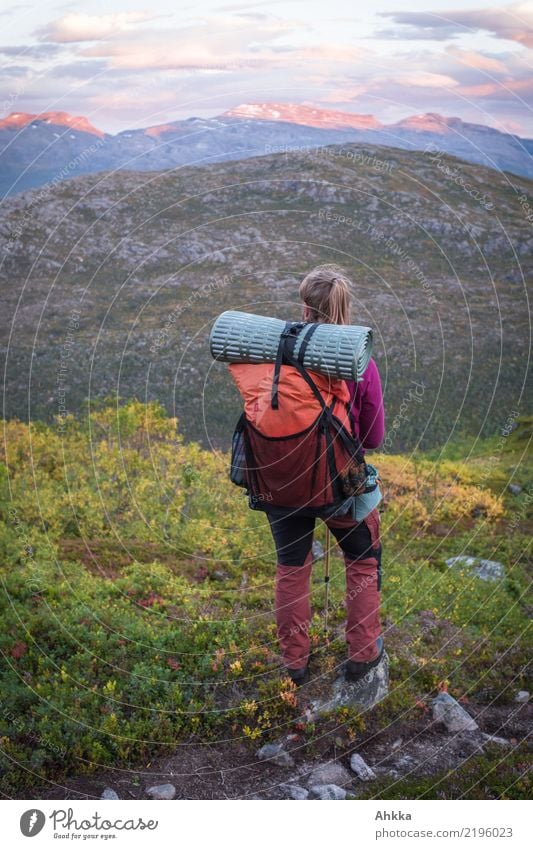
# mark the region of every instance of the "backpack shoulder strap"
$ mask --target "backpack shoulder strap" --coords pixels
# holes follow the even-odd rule
[[[350,381],[351,385],[349,392],[349,399],[346,403],[346,408],[348,417],[350,424],[352,436],[357,439],[357,434],[355,424],[355,420],[353,412],[353,406],[357,389],[357,385],[355,381]]]
[[[284,329],[281,334],[278,346],[275,363],[272,383],[271,398],[271,405],[272,409],[279,409],[279,385],[280,371],[283,360],[286,341],[290,333],[293,323],[286,320]]]
[[[306,369],[299,360],[290,355],[287,358],[287,363],[296,368],[313,392],[313,393],[319,402],[323,410],[327,410],[332,411],[337,400],[335,396],[333,395],[332,401],[328,408],[322,395],[318,388]]]
[[[303,358],[309,341],[317,326],[316,324],[307,325],[303,322],[293,322],[287,321],[281,334],[277,352],[272,383],[271,405],[272,409],[279,409],[279,384],[281,365],[288,364],[295,367],[310,387],[323,409],[327,409],[324,399],[303,364]],[[297,358],[293,355],[295,344],[298,337],[305,327],[305,332]]]

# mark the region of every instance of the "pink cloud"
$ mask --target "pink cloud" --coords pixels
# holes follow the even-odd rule
[[[288,55],[298,51],[290,47],[276,49],[275,42],[278,37],[298,29],[300,23],[272,18],[259,20],[239,18],[206,20],[202,25],[187,26],[180,29],[119,32],[116,37],[101,41],[81,51],[81,56],[107,58],[112,69],[127,70],[198,69],[213,70],[281,66],[288,64]]]
[[[465,50],[449,46],[446,51],[447,53],[460,63],[476,69],[493,73],[507,73],[507,68],[504,62],[491,56],[487,56],[473,50]]]
[[[522,79],[509,79],[498,82],[483,83],[478,85],[464,86],[460,87],[460,93],[468,96],[491,97],[497,95],[502,98],[508,98],[510,93],[533,93],[533,78],[526,78]]]
[[[435,88],[448,88],[457,86],[459,82],[450,76],[429,72],[420,71],[408,74],[400,74],[396,79],[398,83],[407,86]]]
[[[95,41],[108,38],[130,29],[136,24],[152,20],[157,16],[147,12],[123,12],[109,15],[93,15],[77,13],[70,13],[37,31],[40,40],[61,43],[72,43],[90,41]]]

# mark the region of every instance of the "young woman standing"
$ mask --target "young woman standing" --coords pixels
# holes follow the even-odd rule
[[[350,514],[325,520],[343,552],[346,569],[346,636],[348,655],[345,667],[345,680],[355,683],[380,661],[383,651],[379,611],[381,564],[380,518],[377,506],[381,496],[377,490],[357,497],[355,519]],[[277,631],[286,672],[298,686],[308,681],[310,647],[309,630],[311,619],[310,588],[313,536],[316,519],[304,510],[280,508],[263,502],[261,508],[267,515],[277,551],[276,588],[275,592]],[[296,457],[301,457],[286,443],[275,441],[284,435],[288,419],[292,433],[306,434],[313,397],[302,376],[290,365],[283,366],[278,386],[284,393],[283,404],[274,410],[271,398],[274,364],[232,364],[228,367],[245,401],[245,419],[282,451],[287,450],[270,469],[270,476],[280,474],[279,485],[294,496],[303,479]],[[354,429],[364,450],[378,448],[384,436],[384,416],[381,383],[376,363],[371,358],[360,383],[332,378],[313,372],[313,380],[325,404],[334,406],[337,416],[344,416],[344,426]],[[342,270],[332,265],[322,265],[310,272],[301,283],[299,293],[303,303],[303,321],[313,323],[350,324],[350,282]],[[312,457],[302,462],[312,469]],[[351,409],[351,425],[346,407]]]
[[[348,655],[344,670],[346,681],[356,682],[380,661],[383,651],[380,618],[380,589],[381,557],[380,516],[372,494],[367,505],[368,513],[357,520],[347,517],[329,519],[326,523],[342,549],[346,571],[346,599],[347,617],[345,630]],[[315,518],[278,515],[273,507],[267,514],[277,551],[276,600],[276,616],[278,637],[287,673],[298,685],[309,679],[309,628],[311,620],[310,585]],[[350,324],[350,282],[341,269],[331,265],[317,267],[306,276],[300,286],[299,293],[303,303],[303,317],[304,321]],[[354,427],[364,449],[377,449],[384,438],[384,412],[381,382],[376,362],[371,358],[361,382],[347,381]]]

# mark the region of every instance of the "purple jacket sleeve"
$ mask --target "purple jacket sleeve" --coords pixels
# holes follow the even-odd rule
[[[364,449],[377,449],[383,440],[385,428],[384,421],[384,409],[381,382],[378,369],[374,359],[370,360],[361,382],[357,383],[349,381],[350,394],[352,399],[352,412],[356,429]]]

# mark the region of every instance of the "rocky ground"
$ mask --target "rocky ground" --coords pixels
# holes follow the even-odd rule
[[[495,763],[504,762],[515,752],[523,752],[523,771],[527,774],[532,766],[525,747],[531,734],[533,711],[527,691],[520,691],[511,704],[503,706],[468,703],[468,711],[448,695],[450,706],[447,713],[440,712],[442,694],[431,707],[423,705],[418,722],[400,720],[373,732],[370,716],[369,732],[352,746],[347,747],[342,728],[327,728],[312,747],[302,743],[297,734],[282,738],[281,743],[268,745],[254,752],[250,745],[231,742],[215,744],[193,741],[180,745],[172,755],[146,764],[135,770],[105,770],[89,777],[75,776],[62,784],[35,788],[35,798],[85,799],[89,798],[152,799],[343,799],[349,797],[386,798],[406,781],[427,778],[438,799],[440,785],[444,776],[456,774],[460,785],[460,771],[477,758],[491,754]]]

